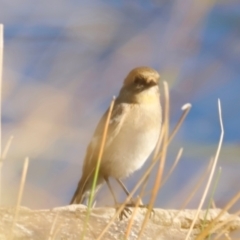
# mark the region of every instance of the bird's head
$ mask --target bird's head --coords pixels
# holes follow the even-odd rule
[[[159,99],[159,80],[160,76],[158,72],[155,70],[151,68],[147,67],[137,67],[130,71],[130,72],[125,79],[121,90],[119,96],[122,100],[127,100],[127,102],[138,103],[149,103],[152,101],[156,101],[154,100]]]

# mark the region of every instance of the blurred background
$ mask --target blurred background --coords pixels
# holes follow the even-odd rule
[[[179,164],[168,181],[159,192],[155,206],[163,208],[179,208],[188,196],[207,167],[211,157],[215,155],[220,135],[220,129],[217,102],[217,98],[221,99],[225,132],[224,141],[216,171],[222,170],[214,197],[217,207],[223,207],[240,189],[240,45],[240,2],[236,0],[228,1],[206,1],[196,0],[174,1],[169,0],[129,1],[108,1],[104,0],[80,1],[34,1],[26,0],[14,1],[0,0],[0,23],[4,24],[3,104],[2,109],[3,147],[11,135],[15,136],[2,169],[2,191],[1,206],[15,206],[24,159],[27,155],[30,160],[23,198],[22,205],[32,208],[50,208],[68,204],[74,192],[81,174],[81,169],[85,151],[100,117],[107,108],[113,95],[117,95],[124,78],[132,68],[145,65],[152,67],[160,72],[162,80],[166,80],[169,84],[171,101],[170,128],[174,127],[182,113],[181,108],[185,103],[192,103],[192,108],[186,120],[169,148],[165,171],[165,175],[174,161],[180,147],[185,148]],[[97,205],[112,205],[113,201],[108,190],[105,186],[97,196]],[[131,190],[147,168],[148,164],[125,181],[127,187]],[[203,192],[202,187],[187,208],[197,207]],[[112,181],[117,192],[120,201],[125,197],[119,186]],[[152,188],[156,175],[156,171],[151,174],[148,191]],[[143,199],[148,202],[149,194]]]

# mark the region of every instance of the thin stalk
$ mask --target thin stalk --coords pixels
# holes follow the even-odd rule
[[[10,235],[8,239],[11,240],[13,239],[13,231],[15,224],[17,221],[19,213],[19,210],[22,198],[25,182],[28,168],[29,162],[29,158],[26,158],[24,162],[24,164],[22,174],[19,190],[17,201],[15,213],[12,224],[10,232]]]
[[[83,230],[82,238],[81,239],[83,240],[84,238],[91,211],[92,204],[96,187],[98,175],[100,167],[102,157],[104,148],[106,141],[107,134],[109,125],[109,123],[114,105],[115,101],[115,97],[113,97],[113,99],[111,102],[108,113],[104,128],[103,134],[102,138],[99,152],[98,157],[97,163],[94,175],[93,183],[92,187],[88,204],[88,206],[86,218]]]
[[[12,140],[13,140],[13,136],[11,136],[8,141],[3,151],[2,155],[0,159],[0,205],[1,205],[2,189],[2,170],[3,162],[5,159],[11,144]]]
[[[0,24],[0,156],[2,156],[2,129],[1,122],[2,106],[2,82],[3,66],[3,57],[4,41],[4,28],[3,24]]]
[[[204,229],[208,213],[211,206],[212,201],[214,197],[214,195],[216,191],[217,186],[219,182],[219,180],[221,173],[222,169],[220,166],[219,169],[216,179],[214,183],[213,189],[211,193],[211,194],[207,208],[205,212],[205,214],[202,226],[202,230]],[[208,238],[209,240],[210,238],[210,234]]]
[[[2,81],[3,63],[3,55],[4,39],[3,35],[4,29],[3,24],[0,24],[0,158],[2,155],[2,120],[1,122],[2,116],[1,118],[2,112]],[[0,192],[1,190],[1,175],[2,163],[2,159],[0,159]],[[1,204],[1,191],[0,193],[0,206]]]
[[[200,240],[205,239],[205,237],[209,235],[210,231],[216,230],[217,228],[216,224],[224,213],[228,211],[240,198],[240,192],[238,192],[228,203],[221,211],[218,215],[207,227],[208,228],[205,228],[203,232],[202,232],[197,236],[196,240]]]
[[[210,173],[206,187],[202,197],[196,213],[194,218],[191,224],[190,228],[186,237],[186,240],[188,240],[190,236],[197,219],[200,211],[206,198],[210,185],[212,181],[213,177],[215,171],[219,156],[222,145],[224,133],[224,131],[222,119],[221,107],[221,103],[219,99],[218,100],[219,120],[220,120],[221,133],[219,142],[215,157],[214,159],[213,166]]]
[[[145,228],[148,221],[156,199],[160,185],[161,185],[162,177],[165,164],[166,157],[167,153],[168,141],[169,121],[169,101],[170,103],[169,96],[169,91],[167,82],[164,81],[163,83],[164,87],[164,94],[166,102],[164,114],[164,121],[163,126],[164,124],[165,133],[163,137],[163,141],[162,156],[160,160],[157,175],[154,186],[152,191],[151,198],[150,200],[148,209],[142,224],[141,229],[138,235],[138,238],[139,240]]]
[[[52,223],[51,228],[49,234],[48,240],[53,240],[54,238],[54,234],[55,236],[54,232],[56,224],[59,214],[59,212],[57,212]]]
[[[220,222],[216,227],[215,230],[219,229],[220,227],[221,229],[221,230],[214,239],[215,240],[219,239],[221,236],[222,235],[226,233],[227,231],[228,233],[228,228],[232,227],[231,226],[231,222],[234,221],[239,218],[240,212],[240,211],[238,211],[235,213],[227,219],[227,221]]]

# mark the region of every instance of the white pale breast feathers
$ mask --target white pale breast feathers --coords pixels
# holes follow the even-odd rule
[[[137,105],[134,107],[129,106],[129,104],[119,104],[114,110],[112,114],[111,120],[109,125],[107,141],[106,142],[103,156],[101,162],[101,170],[104,175],[105,171],[107,175],[117,178],[124,178],[142,166],[154,148],[158,139],[161,125],[160,118],[161,111],[159,105],[157,111],[152,111],[151,108],[143,109],[146,106],[141,106]],[[90,162],[96,162],[102,135],[97,133],[97,129],[91,143],[91,149],[92,153],[88,156],[91,158]]]

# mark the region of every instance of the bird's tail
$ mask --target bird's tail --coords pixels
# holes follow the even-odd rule
[[[84,196],[83,189],[82,179],[81,179],[78,184],[77,188],[71,200],[70,204],[76,204],[83,203],[85,200]]]
[[[92,186],[93,182],[94,174],[95,171],[92,171],[91,173],[86,176],[84,173],[78,184],[78,186],[71,200],[70,204],[81,204],[86,201],[89,197],[92,190]],[[99,175],[98,178],[96,186],[95,193],[98,191],[104,181],[103,177]]]

